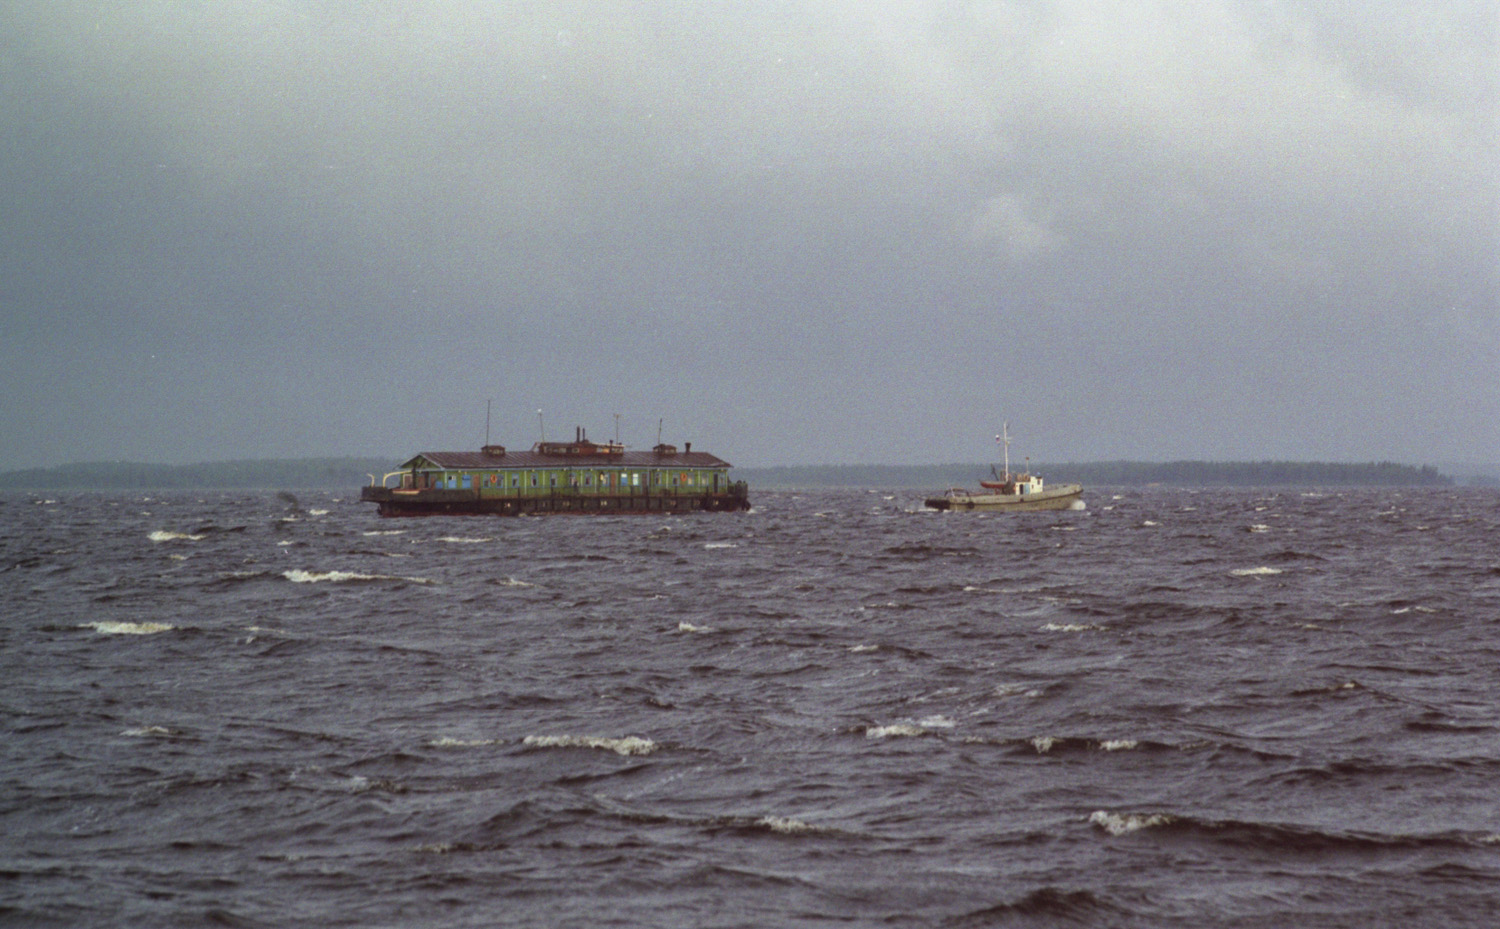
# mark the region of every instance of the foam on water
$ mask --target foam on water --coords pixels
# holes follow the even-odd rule
[[[769,829],[773,832],[784,834],[795,834],[813,831],[814,827],[800,820],[794,818],[773,816],[768,815],[756,820],[756,824]]]
[[[148,622],[102,621],[97,621],[80,624],[80,628],[92,628],[98,633],[108,635],[148,635],[174,630],[174,626],[166,623]]]
[[[909,737],[917,737],[927,734],[927,729],[914,723],[907,722],[881,726],[871,726],[866,728],[865,735],[867,739],[879,739]]]
[[[1245,577],[1252,576],[1267,576],[1278,575],[1283,573],[1282,569],[1266,566],[1250,568],[1233,569],[1229,573],[1233,576]]]
[[[1098,810],[1090,814],[1087,822],[1099,827],[1113,836],[1121,836],[1144,829],[1166,825],[1174,822],[1174,817],[1163,813],[1147,814],[1132,813],[1122,814]]]
[[[121,731],[122,736],[137,738],[169,737],[173,734],[171,730],[165,727],[154,725],[135,727]]]
[[[153,543],[161,543],[173,541],[197,541],[203,539],[205,535],[199,534],[194,534],[162,530],[157,530],[150,533],[148,537]]]
[[[657,750],[657,744],[649,739],[632,736],[616,738],[606,737],[566,735],[554,736],[527,735],[522,742],[528,746],[544,748],[583,748],[609,750],[622,755],[649,755]]]
[[[312,572],[299,569],[282,571],[282,576],[294,583],[312,583],[325,582],[340,583],[366,581],[391,580],[422,584],[429,584],[433,583],[430,579],[419,577],[397,576],[344,571]]]

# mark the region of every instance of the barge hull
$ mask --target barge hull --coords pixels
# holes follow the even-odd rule
[[[750,506],[747,495],[728,493],[693,495],[646,494],[626,495],[554,495],[511,497],[485,497],[474,491],[436,489],[412,491],[380,487],[364,487],[361,493],[362,501],[377,503],[379,515],[391,517],[406,516],[464,515],[516,516],[566,514],[589,515],[638,514],[682,514],[696,512],[728,512],[748,510]]]

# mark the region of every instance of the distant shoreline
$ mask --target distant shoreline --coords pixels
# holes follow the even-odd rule
[[[0,490],[316,489],[355,489],[395,468],[396,460],[375,458],[316,458],[249,460],[172,465],[125,462],[94,462],[0,472]],[[1112,461],[1108,462],[1035,464],[1030,469],[1053,482],[1079,482],[1089,486],[1249,487],[1268,486],[1451,486],[1458,484],[1500,486],[1500,478],[1479,471],[1459,479],[1431,467],[1390,463],[1264,462],[1220,462],[1198,461],[1154,462]],[[735,468],[734,476],[760,489],[802,489],[846,487],[942,489],[951,486],[972,486],[989,474],[990,464],[957,463],[937,465],[832,465]]]
[[[1052,483],[1077,482],[1089,486],[1249,487],[1272,486],[1347,487],[1366,486],[1452,486],[1459,482],[1433,467],[1390,463],[1262,462],[1219,462],[1197,461],[1153,462],[1112,461],[1029,465],[1030,470]],[[871,465],[803,466],[734,469],[735,478],[746,480],[754,488],[880,487],[943,488],[954,486],[976,486],[978,481],[990,476],[990,464],[947,464],[926,466]]]

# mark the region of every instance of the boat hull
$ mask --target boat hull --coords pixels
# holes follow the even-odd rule
[[[748,510],[750,506],[747,493],[589,495],[579,494],[558,494],[516,497],[486,496],[475,490],[435,488],[416,490],[368,486],[361,490],[361,500],[377,503],[380,516],[489,515],[506,516],[569,514],[585,515],[644,514],[681,514],[695,512],[728,512]]]
[[[967,491],[950,491],[947,495],[925,499],[925,506],[936,510],[971,511],[1032,511],[1065,510],[1081,499],[1082,487],[1076,483],[1046,489],[1035,493],[1021,494],[975,493]]]

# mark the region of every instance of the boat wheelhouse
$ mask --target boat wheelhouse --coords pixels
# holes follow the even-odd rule
[[[497,515],[724,512],[749,509],[747,485],[729,480],[730,464],[712,454],[693,451],[689,442],[679,451],[675,445],[659,444],[649,451],[628,451],[620,442],[592,443],[580,427],[573,442],[539,442],[528,451],[509,451],[501,445],[484,445],[479,452],[422,452],[361,490],[361,500],[376,503],[382,516],[489,514]]]

